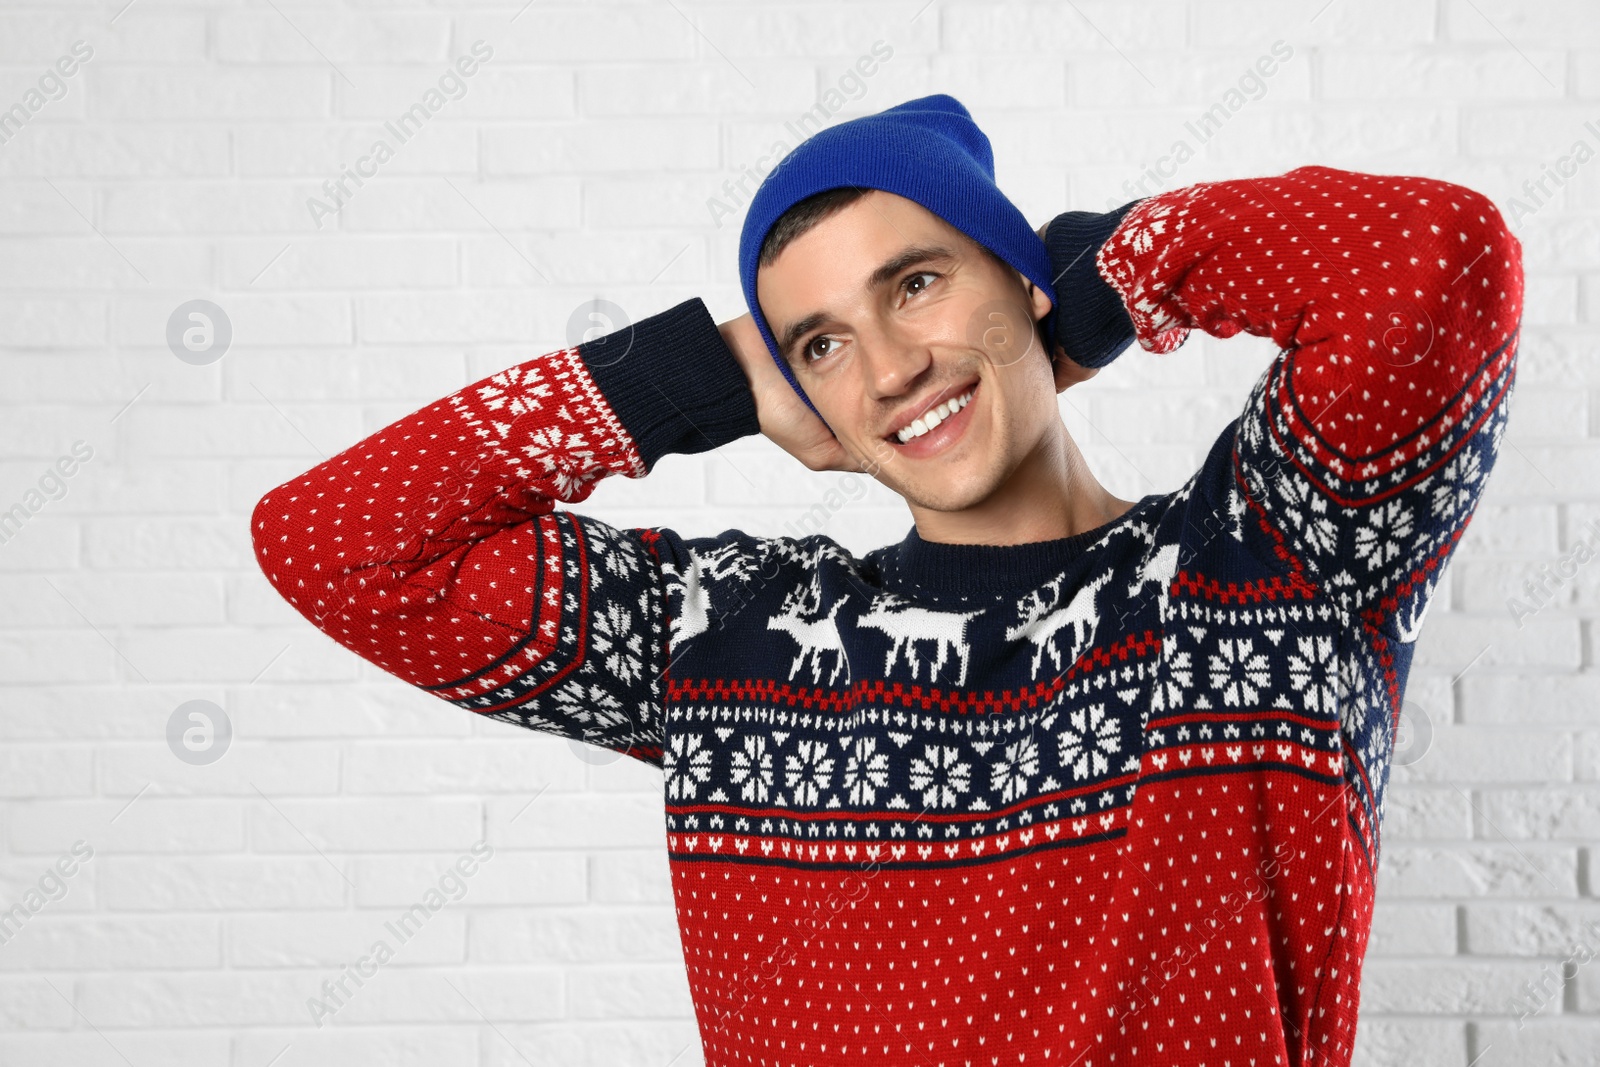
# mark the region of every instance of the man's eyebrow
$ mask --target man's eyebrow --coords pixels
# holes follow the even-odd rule
[[[867,288],[875,289],[891,281],[903,271],[913,266],[930,261],[954,258],[956,254],[953,249],[940,245],[926,245],[907,248],[876,268],[867,280]],[[786,357],[794,345],[806,334],[826,320],[828,316],[821,312],[813,312],[789,326],[783,333],[779,346],[780,353]]]
[[[827,316],[820,312],[813,312],[789,326],[784,332],[779,348],[781,354],[787,358],[794,345],[807,333],[826,320]]]
[[[953,249],[938,245],[914,246],[906,249],[877,268],[867,280],[867,288],[877,288],[893,280],[895,276],[912,266],[934,260],[954,258],[956,254]]]

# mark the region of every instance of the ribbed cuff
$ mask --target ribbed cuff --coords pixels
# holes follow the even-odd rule
[[[755,404],[748,381],[701,299],[694,297],[676,306],[578,346],[579,353],[598,388],[632,438],[648,469],[663,455],[700,453],[760,431]]]
[[[1054,337],[1069,358],[1082,366],[1092,368],[1108,365],[1135,340],[1134,326],[1119,295],[1098,273],[1095,254],[1119,225],[1124,215],[1139,202],[1138,198],[1108,212],[1069,211],[1056,216],[1047,227],[1045,240],[1055,280],[1055,302],[1051,313]]]

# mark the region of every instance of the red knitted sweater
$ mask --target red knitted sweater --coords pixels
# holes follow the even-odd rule
[[[1388,767],[1411,651],[1432,592],[1480,496],[1504,427],[1522,303],[1521,247],[1484,195],[1440,181],[1303,166],[1280,176],[1201,183],[1141,200],[1117,215],[1060,301],[1112,309],[1114,325],[1150,352],[1171,353],[1191,331],[1269,336],[1281,350],[1191,480],[1096,530],[1057,541],[997,548],[905,540],[858,558],[829,538],[683,537],[666,528],[618,529],[554,505],[583,501],[601,476],[642,477],[664,453],[702,451],[756,431],[750,391],[700,301],[690,301],[609,338],[533,357],[423,408],[264,495],[251,520],[260,567],[279,592],[331,638],[405,682],[478,714],[608,747],[663,768],[667,839],[688,981],[709,1065],[1005,1064],[1343,1067],[1350,1062]]]

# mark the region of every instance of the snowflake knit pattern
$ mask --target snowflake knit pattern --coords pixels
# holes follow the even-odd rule
[[[1057,297],[1073,307],[1116,301],[1115,327],[1150,353],[1176,350],[1191,331],[1268,336],[1281,350],[1183,487],[1144,499],[1107,526],[1056,541],[1000,547],[905,541],[856,557],[830,538],[683,537],[666,528],[617,529],[572,511],[605,475],[644,476],[663,454],[703,451],[758,431],[750,389],[698,299],[635,324],[626,350],[596,341],[530,358],[412,413],[263,496],[251,520],[259,567],[282,596],[332,639],[394,676],[470,712],[612,749],[663,769],[666,835],[682,948],[707,1065],[777,1067],[885,1063],[1346,1067],[1351,1059],[1389,765],[1414,642],[1441,574],[1480,498],[1504,431],[1524,292],[1520,245],[1486,196],[1443,181],[1305,166],[1275,177],[1204,182],[1143,199],[1105,217],[1070,211],[1051,224],[1057,271],[1090,249],[1095,267]]]

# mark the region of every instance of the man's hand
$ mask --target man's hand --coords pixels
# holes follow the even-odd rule
[[[761,433],[812,470],[854,471],[861,469],[849,456],[828,428],[799,397],[777,366],[751,315],[747,313],[718,326],[719,332],[744,372],[754,396]]]
[[[1059,344],[1055,348],[1052,362],[1056,392],[1060,394],[1068,388],[1087,380],[1097,374],[1100,368],[1090,368],[1084,367],[1069,358]],[[1036,230],[1040,239],[1044,241],[1049,225],[1048,221]],[[1056,298],[1056,294],[1050,293],[1052,303]],[[1050,314],[1056,313],[1053,306]]]

